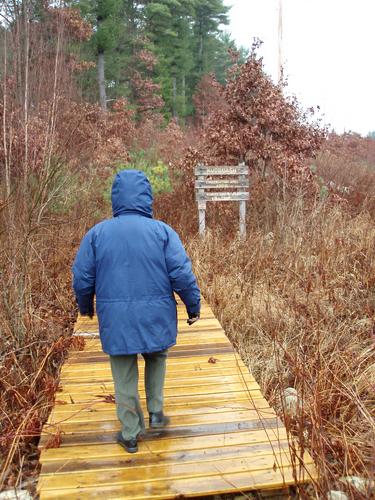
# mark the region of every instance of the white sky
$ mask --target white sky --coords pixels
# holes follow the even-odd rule
[[[289,91],[296,94],[303,106],[320,106],[326,122],[339,133],[351,130],[365,135],[369,132],[375,130],[375,0],[283,0],[283,41],[284,71],[289,81]],[[233,5],[230,14],[231,23],[228,30],[239,45],[249,47],[254,37],[258,37],[264,42],[261,53],[264,58],[265,70],[276,82],[278,63],[278,10],[279,0],[225,0],[225,5]]]

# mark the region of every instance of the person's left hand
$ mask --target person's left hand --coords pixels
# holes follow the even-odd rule
[[[200,313],[188,313],[188,318],[187,322],[189,326],[193,324],[199,320],[200,318]]]

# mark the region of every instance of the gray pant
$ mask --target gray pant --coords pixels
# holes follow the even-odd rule
[[[138,369],[137,355],[120,355],[118,356],[110,356],[111,369],[114,382],[117,415],[122,425],[122,435],[125,440],[136,438],[139,433],[145,431],[145,425],[143,412],[140,405],[138,389],[138,378],[139,374]],[[168,351],[167,350],[155,353],[142,354],[145,361],[145,387],[147,403],[147,409],[149,413],[155,413],[163,411],[163,394],[166,366],[166,362]]]

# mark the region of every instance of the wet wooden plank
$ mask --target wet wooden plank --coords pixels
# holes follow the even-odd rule
[[[104,497],[109,499],[116,498],[139,500],[154,499],[163,500],[187,497],[200,496],[210,487],[210,494],[221,494],[261,489],[268,489],[270,484],[277,488],[281,488],[295,483],[292,467],[286,467],[278,470],[271,468],[250,472],[223,473],[219,469],[215,474],[203,476],[197,475],[186,478],[178,478],[170,477],[167,481],[131,482],[123,484],[99,485],[95,485],[88,487],[81,487],[76,490],[70,488],[59,490],[44,490],[40,496],[41,500],[67,498],[73,500]],[[308,463],[302,476],[302,473],[299,481],[303,482],[309,479],[314,473],[314,467]]]
[[[241,360],[232,356],[233,355],[227,356],[225,353],[208,356],[206,354],[202,355],[197,353],[195,356],[187,357],[181,357],[178,359],[174,359],[171,356],[168,360],[167,368],[168,374],[180,369],[189,369],[192,367],[198,370],[207,366],[207,365],[213,365],[216,367],[233,367],[233,369],[246,367]],[[93,364],[87,364],[86,361],[81,362],[81,358],[78,356],[73,359],[71,358],[67,360],[61,372],[61,374],[86,371],[92,370],[94,371],[106,369],[110,369],[109,358],[97,359]],[[138,364],[140,368],[141,373],[145,365],[144,364],[143,358],[139,357],[138,360]]]
[[[236,447],[253,444],[272,444],[273,448],[277,449],[280,443],[288,438],[284,427],[279,429],[244,430],[240,432],[227,432],[224,434],[220,434],[200,436],[184,436],[167,439],[157,439],[144,441],[140,441],[139,446],[139,454],[146,453],[157,454],[169,452],[184,452],[190,450],[217,448]],[[66,462],[77,459],[82,460],[97,458],[98,459],[124,455],[123,448],[113,442],[105,442],[99,446],[85,443],[75,447],[67,446],[43,450],[40,459],[41,463],[53,461],[62,461]],[[130,458],[128,454],[125,454],[126,457]]]
[[[241,421],[217,422],[208,424],[202,423],[191,425],[182,425],[178,427],[168,427],[168,429],[149,429],[143,439],[144,442],[156,439],[160,440],[164,439],[168,440],[177,437],[184,437],[214,435],[219,434],[219,435],[231,432],[240,432],[246,430],[262,430],[271,431],[276,430],[282,427],[281,422],[276,418],[264,418],[262,419]],[[81,444],[87,444],[116,443],[117,432],[120,430],[120,426],[111,422],[98,423],[98,432],[93,432],[87,431],[84,424],[75,423],[76,430],[68,429],[71,432],[65,432],[64,430],[69,424],[58,426],[46,426],[44,433],[41,437],[40,446],[43,448],[54,433],[61,428],[64,432],[61,446],[77,446]]]
[[[242,367],[232,363],[228,364],[219,363],[215,365],[209,362],[198,365],[194,364],[188,365],[181,365],[180,369],[172,370],[168,370],[166,376],[166,380],[170,380],[175,378],[182,379],[194,379],[200,377],[205,377],[207,378],[221,376],[233,376],[242,377],[244,375],[249,375],[249,371],[246,367]],[[79,371],[79,378],[77,378],[77,370],[63,370],[60,379],[61,383],[65,385],[70,383],[74,383],[78,384],[87,381],[112,381],[112,376],[110,368],[107,363],[96,369],[82,365]],[[141,381],[143,381],[144,375],[144,371],[141,366],[139,375]]]
[[[195,415],[206,418],[210,415],[215,414],[224,414],[238,411],[255,410],[262,412],[269,409],[273,411],[264,399],[260,398],[252,401],[242,400],[227,403],[223,402],[218,402],[216,406],[211,406],[200,403],[197,405],[166,405],[165,410],[168,415],[173,418]],[[110,421],[117,421],[117,417],[114,404],[108,404],[96,405],[95,408],[82,406],[81,408],[74,407],[64,405],[55,407],[50,416],[48,422],[50,424],[56,424],[67,421],[71,422]],[[143,410],[146,414],[146,405],[143,405]]]
[[[181,385],[192,385],[200,382],[200,379],[204,379],[207,383],[211,384],[216,379],[221,379],[227,382],[236,381],[240,379],[251,382],[255,380],[249,373],[241,370],[236,367],[223,368],[220,370],[205,369],[205,368],[194,370],[194,366],[191,370],[184,370],[179,373],[177,370],[167,374],[165,383],[170,384],[179,381]],[[107,386],[112,382],[112,376],[110,370],[86,371],[83,370],[78,372],[71,372],[60,378],[60,387],[81,386],[87,385],[104,384]],[[144,382],[144,374],[142,369],[139,374],[139,380],[140,384]],[[79,373],[79,379],[76,378]]]
[[[213,394],[217,394],[220,390],[226,390],[223,394],[225,398],[230,398],[233,393],[240,393],[245,391],[250,393],[251,397],[261,397],[261,393],[259,387],[255,382],[251,383],[251,387],[249,387],[250,384],[245,385],[242,381],[238,381],[238,382],[225,385],[218,384],[199,387],[201,386],[181,387],[178,388],[174,387],[165,387],[164,394],[165,399],[172,398],[178,399],[180,402],[195,398],[197,396],[205,396]],[[107,390],[103,387],[102,389],[98,389],[97,391],[89,390],[78,393],[66,392],[59,393],[58,398],[61,401],[65,401],[72,404],[95,401],[99,398],[107,397],[108,395],[113,394],[113,390]],[[143,388],[140,388],[139,393],[142,400],[145,396],[145,392]]]
[[[220,357],[223,355],[233,353],[233,347],[229,344],[218,347],[208,345],[197,349],[185,348],[180,350],[178,349],[171,349],[168,354],[169,361],[175,358],[195,358],[197,356],[205,356],[208,363],[209,358],[215,356],[220,362]],[[77,352],[70,356],[68,363],[74,363],[79,361],[79,363],[108,362],[108,355],[99,351],[89,351],[82,354]],[[191,361],[195,362],[194,359]]]
[[[288,455],[289,446],[287,441],[280,440],[279,442],[259,443],[244,444],[240,445],[177,451],[171,451],[161,452],[156,454],[146,449],[139,450],[137,454],[129,456],[123,453],[116,455],[105,457],[94,458],[86,457],[82,459],[77,458],[70,460],[60,460],[48,461],[43,463],[43,474],[52,474],[90,470],[101,470],[122,467],[131,468],[149,466],[161,464],[172,464],[184,462],[193,462],[197,463],[201,460],[217,460],[244,457],[256,457],[265,455],[287,453]]]
[[[266,422],[270,419],[276,417],[274,410],[270,408],[250,410],[239,410],[235,411],[209,414],[187,415],[176,415],[171,422],[170,426],[168,426],[168,430],[172,430],[178,428],[203,424],[216,424],[238,422],[236,423],[263,420]],[[73,434],[76,432],[85,432],[89,433],[96,432],[114,432],[120,430],[120,425],[116,417],[115,412],[113,412],[106,421],[95,419],[95,415],[90,415],[93,417],[82,422],[76,420],[66,419],[59,419],[54,422],[50,421],[45,427],[45,432],[54,431],[57,426],[65,434]]]
[[[186,401],[182,404],[173,400],[166,402],[164,407],[166,412],[171,416],[182,415],[196,415],[214,413],[222,413],[235,411],[270,408],[267,401],[263,397],[250,399],[246,395],[233,398],[229,401],[224,401],[216,396],[210,398],[206,401]],[[57,400],[49,419],[48,422],[51,422],[63,419],[69,419],[79,421],[85,421],[91,418],[99,420],[105,420],[112,417],[115,413],[115,408],[114,399],[110,403],[97,401],[92,405],[80,404],[68,405],[62,404]],[[141,406],[146,414],[146,403],[144,398],[141,402]]]
[[[200,373],[190,377],[180,377],[166,378],[165,384],[165,388],[186,388],[198,385],[202,387],[211,385],[234,384],[238,383],[239,379],[237,373],[226,375],[220,375],[202,376]],[[110,379],[106,382],[104,379],[99,377],[97,380],[79,381],[76,382],[66,381],[64,385],[64,392],[72,394],[82,393],[83,392],[88,393],[108,391],[114,391],[113,381]],[[241,380],[250,391],[253,388],[260,388],[251,375],[246,373],[242,375]],[[143,376],[139,378],[142,383],[144,378]]]
[[[234,369],[238,366],[242,368],[245,366],[241,359],[232,355],[229,356],[223,355],[217,356],[199,356],[197,355],[193,357],[176,359],[170,358],[168,359],[167,370],[168,373],[181,369],[188,369],[194,366],[197,370],[208,365],[216,368],[232,366]],[[80,358],[78,357],[73,361],[72,359],[68,359],[61,372],[63,374],[77,372],[77,374],[83,371],[94,370],[110,369],[108,357],[105,360],[96,362],[91,364],[81,363]],[[140,370],[142,370],[144,366],[143,357],[138,359]]]
[[[171,424],[165,430],[149,429],[140,444],[137,455],[128,455],[116,442],[116,435],[119,428],[113,396],[114,391],[108,356],[102,353],[99,338],[86,338],[84,351],[72,351],[61,372],[60,389],[56,396],[55,406],[45,427],[40,446],[42,467],[38,489],[41,499],[80,498],[166,499],[181,496],[200,496],[234,492],[239,488],[244,491],[268,488],[279,488],[294,482],[287,436],[284,427],[262,395],[259,386],[233,348],[209,306],[204,302],[201,321],[190,327],[186,324],[186,310],[178,304],[179,332],[176,346],[170,350],[165,387],[165,412],[171,416]],[[75,330],[93,334],[98,331],[97,320],[79,317]],[[145,361],[139,357],[141,406],[146,413],[143,370]],[[299,479],[305,481],[315,473],[310,456],[306,453],[303,459],[309,472]],[[61,433],[62,440],[60,448],[43,448],[56,433]]]
[[[226,474],[242,472],[252,473],[256,471],[273,469],[280,470],[291,466],[290,454],[286,453],[272,453],[268,455],[234,457],[218,460],[210,460],[204,459],[197,462],[156,463],[135,467],[124,466],[101,470],[87,471],[72,473],[61,473],[44,477],[40,487],[47,489],[56,490],[67,488],[73,489],[96,485],[100,487],[121,484],[127,487],[129,483],[157,483],[164,482],[171,477],[181,479],[185,477],[194,478],[219,474]]]

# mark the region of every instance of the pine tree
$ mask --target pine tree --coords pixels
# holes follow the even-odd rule
[[[195,43],[196,76],[198,81],[203,75],[212,71],[212,56],[214,52],[214,47],[212,43],[220,33],[220,25],[227,25],[229,22],[227,14],[230,8],[224,5],[222,0],[197,0],[195,8],[194,25]]]
[[[107,108],[107,91],[106,68],[106,56],[117,47],[119,34],[121,29],[121,20],[120,15],[122,4],[122,0],[78,0],[72,3],[79,6],[85,20],[89,20],[95,30],[89,44],[96,59],[97,67],[97,79],[100,104],[104,112]]]
[[[188,111],[187,99],[186,76],[193,68],[193,60],[192,47],[193,41],[192,22],[194,11],[194,0],[159,0],[150,2],[145,9],[146,24],[147,28],[146,33],[153,45],[153,49],[159,59],[158,72],[157,78],[161,85],[166,106],[166,111],[171,113],[174,118],[185,117]]]
[[[236,47],[230,36],[222,32],[223,25],[228,24],[228,7],[223,5],[223,0],[71,0],[72,4],[79,7],[85,19],[91,22],[94,33],[90,42],[80,49],[81,55],[96,62],[96,75],[94,70],[89,70],[81,82],[85,97],[96,101],[98,92],[93,89],[99,88],[101,107],[106,110],[106,101],[126,97],[139,113],[160,109],[160,93],[164,102],[163,112],[167,119],[172,117],[181,122],[194,113],[193,98],[197,85],[205,74],[213,73],[221,83],[225,83],[226,71],[233,63],[228,53],[228,49],[235,51]],[[144,64],[152,59],[153,65]]]

